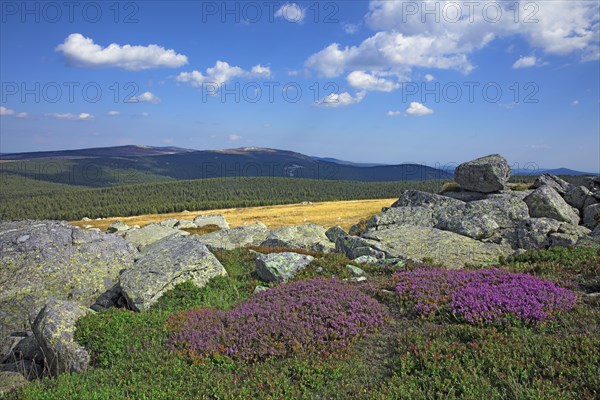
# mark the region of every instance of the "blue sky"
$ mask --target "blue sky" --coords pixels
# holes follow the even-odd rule
[[[445,164],[458,163],[491,153],[502,153],[515,168],[564,167],[600,173],[600,14],[598,1],[463,2],[459,1],[225,2],[80,2],[71,9],[62,2],[2,2],[1,33],[0,153],[137,144],[205,149],[257,146],[292,150],[316,156],[328,156],[360,162]]]

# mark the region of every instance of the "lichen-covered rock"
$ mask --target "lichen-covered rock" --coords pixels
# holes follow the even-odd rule
[[[446,230],[478,240],[491,237],[499,227],[499,226],[494,219],[484,213],[478,215],[472,214],[473,215],[456,216],[446,223]]]
[[[554,219],[548,218],[530,218],[523,220],[516,230],[517,234],[518,247],[522,249],[541,249],[548,248],[550,244],[548,237],[550,234],[558,232],[561,226],[559,222]]]
[[[322,253],[329,253],[334,251],[335,246],[326,235],[326,228],[313,224],[304,224],[306,225],[284,227],[271,231],[268,235],[265,241],[261,243],[261,246],[272,247],[279,247],[293,249],[299,249],[312,251]]]
[[[404,190],[401,194],[398,200],[392,204],[391,208],[416,206],[432,208],[433,209],[465,206],[464,202],[441,195],[415,190]]]
[[[441,195],[448,197],[461,201],[468,202],[485,199],[487,195],[484,193],[469,191],[461,191],[452,192],[454,191],[445,192]]]
[[[600,191],[600,176],[596,176],[594,177],[590,177],[586,180],[584,185],[592,192],[595,192]]]
[[[365,275],[365,271],[362,269],[358,267],[351,265],[346,265],[346,267],[350,272],[352,275],[357,276],[363,276]]]
[[[584,209],[583,216],[583,222],[584,226],[592,230],[599,225],[600,217],[600,203],[594,204],[588,206]]]
[[[115,221],[108,226],[107,231],[109,233],[115,233],[121,231],[125,231],[129,229],[128,225],[121,221]]]
[[[200,228],[210,225],[215,225],[222,229],[228,229],[230,228],[229,224],[226,220],[223,215],[218,214],[214,215],[205,215],[197,216],[193,221],[199,229]]]
[[[463,190],[486,193],[496,192],[505,189],[511,174],[511,170],[506,160],[501,156],[497,154],[493,154],[488,156],[476,159],[459,165],[455,171],[455,180]]]
[[[554,219],[563,222],[568,222],[574,225],[578,224],[580,220],[578,213],[562,198],[558,192],[548,185],[544,185],[539,187],[531,194],[524,199],[529,209],[530,216],[536,218],[545,217]]]
[[[295,277],[297,273],[301,271],[313,261],[315,257],[291,252],[285,252],[283,253],[279,253],[261,254],[257,256],[256,263],[256,269],[257,273],[261,279],[267,282],[280,282],[287,281]]]
[[[237,248],[249,246],[258,246],[267,239],[269,231],[264,223],[258,222],[250,225],[241,226],[231,229],[224,229],[206,234],[200,235],[192,235],[194,239],[199,241],[214,249],[232,250]]]
[[[141,228],[127,232],[124,237],[126,241],[141,251],[151,244],[164,238],[173,235],[187,235],[190,233],[176,229],[156,224],[149,224]]]
[[[362,256],[371,256],[377,259],[385,258],[385,254],[383,251],[376,249],[377,242],[353,236],[346,236],[338,239],[336,243],[336,251],[343,254],[354,261]]]
[[[596,199],[593,195],[591,191],[584,186],[579,186],[571,189],[565,194],[564,198],[568,204],[582,211],[588,206],[597,203]]]
[[[179,220],[174,226],[174,228],[179,229],[192,229],[197,228],[197,226],[193,221],[189,220]]]
[[[189,280],[199,287],[203,287],[211,279],[217,276],[224,276],[228,273],[214,255],[210,252],[206,246],[188,236],[170,235],[148,246],[134,265],[121,273],[120,278],[120,288],[130,308],[137,311],[144,311],[157,301],[166,291],[173,288],[178,284]]]
[[[180,221],[174,218],[170,218],[159,222],[158,224],[169,228],[174,228],[175,226],[175,225]]]
[[[17,372],[0,371],[0,395],[8,393],[27,384],[27,381],[23,375]]]
[[[364,255],[356,258],[352,260],[354,262],[358,264],[375,264],[379,263],[379,259],[373,256],[368,255]]]
[[[344,229],[339,226],[336,225],[328,229],[325,233],[325,234],[330,241],[335,244],[338,238],[346,236],[348,236],[348,233],[344,231]]]
[[[543,186],[547,186],[552,188],[561,195],[565,195],[565,194],[574,187],[569,183],[554,175],[550,174],[543,174],[537,178],[534,182],[534,187],[539,188]]]
[[[397,207],[391,208],[381,213],[375,215],[367,221],[367,229],[382,229],[389,225],[427,226],[433,227],[437,221],[434,220],[432,208],[420,206],[407,206],[405,207]]]
[[[490,243],[484,243],[455,233],[427,227],[401,226],[390,226],[389,228],[375,231],[370,231],[365,234],[362,240],[368,240],[373,243],[377,250],[384,251],[387,256],[420,260],[431,259],[436,263],[440,263],[449,268],[461,268],[468,264],[479,264],[487,262],[497,262],[500,256],[507,256],[513,252],[510,248]]]
[[[45,355],[47,365],[52,375],[57,375],[66,372],[84,372],[89,365],[90,357],[87,351],[74,338],[76,320],[93,311],[85,307],[80,306],[68,301],[50,299],[35,319],[33,326],[33,332]]]
[[[478,218],[482,215],[486,215],[496,222],[500,228],[514,228],[524,219],[529,218],[529,212],[527,204],[517,196],[510,194],[491,194],[487,199],[469,202],[466,206],[465,213],[463,214],[465,219]]]
[[[111,287],[117,282],[120,270],[131,266],[138,252],[122,238],[112,234],[80,229],[58,221],[16,221],[0,223],[0,360],[7,352],[12,342],[10,333],[31,330],[30,323],[50,297],[72,301],[85,306],[91,305],[99,295]]]

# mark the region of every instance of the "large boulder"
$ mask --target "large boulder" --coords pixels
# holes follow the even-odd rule
[[[544,185],[539,187],[532,193],[524,199],[529,209],[530,216],[535,218],[544,217],[551,218],[563,222],[567,222],[576,225],[579,223],[580,219],[578,212],[573,209],[560,195],[558,192],[548,185]]]
[[[21,373],[8,371],[0,371],[0,396],[6,394],[27,384],[27,380],[25,378]]]
[[[84,306],[92,305],[96,298],[117,282],[120,270],[130,267],[138,253],[119,236],[94,231],[82,230],[59,221],[19,221],[15,222],[0,222],[0,358],[6,354],[12,342],[11,333],[31,330],[31,323],[49,298],[53,297],[62,300],[68,300]]]
[[[600,219],[600,203],[594,204],[588,206],[584,209],[583,216],[583,222],[586,227],[593,230],[597,226],[599,225]]]
[[[197,228],[197,226],[193,221],[189,220],[179,220],[174,226],[174,228],[179,229],[193,229]]]
[[[574,187],[569,183],[554,175],[550,174],[543,174],[537,178],[534,182],[534,187],[539,188],[543,186],[547,186],[550,187],[560,194],[561,196],[564,195]]]
[[[499,228],[513,228],[518,225],[520,221],[529,217],[529,212],[527,204],[518,196],[511,194],[491,194],[487,199],[469,202],[466,206],[465,213],[463,214],[465,219],[479,218],[483,215],[487,216],[497,223]]]
[[[76,320],[93,311],[68,301],[53,299],[49,299],[47,303],[36,318],[33,327],[34,334],[46,357],[46,364],[51,374],[56,375],[66,372],[84,372],[89,365],[90,357],[87,351],[74,338]]]
[[[193,238],[203,243],[212,248],[217,249],[231,250],[242,247],[251,246],[258,246],[266,240],[269,232],[265,224],[258,222],[250,225],[241,226],[231,229],[225,229],[202,235],[193,235]]]
[[[455,233],[428,227],[400,226],[391,226],[386,229],[366,232],[362,239],[372,241],[377,250],[385,252],[387,257],[407,258],[419,260],[430,259],[449,268],[461,268],[468,264],[497,263],[500,256],[507,256],[513,252],[510,248],[490,243],[484,243]]]
[[[478,214],[480,215],[458,216],[454,217],[446,223],[446,230],[478,240],[489,238],[495,233],[499,226],[494,219],[485,214]]]
[[[335,247],[326,235],[326,228],[313,224],[304,224],[306,225],[284,227],[271,231],[264,242],[260,246],[273,247],[277,247],[293,249],[299,249],[323,253],[329,253],[334,251]]]
[[[158,224],[169,228],[174,228],[175,226],[175,225],[180,221],[174,218],[169,218],[159,222]]]
[[[337,239],[341,237],[348,236],[348,233],[341,227],[336,225],[328,229],[325,233],[327,237],[332,243],[336,243]]]
[[[142,251],[149,245],[166,237],[174,235],[187,235],[190,233],[158,224],[149,224],[141,228],[133,230],[127,232],[124,237],[126,241],[141,251]]]
[[[130,228],[129,227],[128,225],[121,221],[115,221],[108,226],[107,231],[109,233],[114,233],[122,231],[126,231]]]
[[[517,239],[517,247],[523,249],[542,249],[550,247],[549,234],[558,233],[561,225],[557,220],[549,218],[541,218],[529,218],[522,221],[516,229]]]
[[[466,208],[466,203],[462,201],[440,195],[413,190],[407,190],[402,192],[399,199],[391,206],[392,208],[411,207],[420,207],[425,208],[431,211],[433,226],[441,229],[445,229],[445,223],[454,217],[462,215]],[[427,214],[420,210],[418,216],[423,217],[423,221],[427,223]],[[404,215],[402,211],[397,214]],[[395,213],[391,213],[390,216],[393,217]]]
[[[289,280],[295,277],[295,275],[311,263],[315,259],[312,256],[300,254],[292,252],[284,252],[282,253],[258,254],[256,261],[256,270],[259,277],[266,282],[281,282]]]
[[[382,229],[389,225],[427,226],[433,227],[436,223],[433,216],[433,211],[430,207],[416,206],[408,206],[404,207],[394,207],[375,215],[367,221],[367,229]]]
[[[591,192],[595,192],[600,191],[600,176],[593,176],[595,177],[591,177],[587,178],[584,184]]]
[[[511,172],[511,170],[506,160],[501,156],[497,154],[493,154],[488,156],[476,159],[459,165],[455,171],[455,180],[463,190],[485,193],[497,192],[506,188]]]
[[[354,260],[363,256],[369,256],[378,259],[385,258],[385,252],[377,249],[377,242],[370,240],[368,240],[354,236],[346,236],[344,237],[340,237],[336,242],[336,251],[343,254],[350,259]]]
[[[218,214],[216,215],[205,215],[197,216],[193,221],[195,225],[199,228],[210,225],[215,225],[222,229],[229,229],[229,224],[226,220],[223,215]]]
[[[224,276],[228,274],[221,264],[205,245],[190,237],[177,235],[170,235],[148,246],[134,265],[121,273],[120,278],[120,288],[130,308],[137,311],[144,311],[157,301],[167,290],[174,288],[177,284],[190,280],[199,287],[203,287],[211,279],[217,276]]]
[[[582,211],[588,206],[594,204],[598,202],[589,189],[584,186],[579,186],[571,189],[565,194],[564,198],[568,204]]]

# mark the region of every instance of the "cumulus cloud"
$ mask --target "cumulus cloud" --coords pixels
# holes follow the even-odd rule
[[[15,115],[16,112],[14,110],[7,108],[3,106],[0,106],[0,116],[10,116]]]
[[[346,23],[343,27],[344,31],[349,34],[356,34],[358,31],[360,26],[357,24]]]
[[[521,56],[517,61],[516,60],[512,66],[513,69],[519,69],[533,67],[537,65],[538,65],[539,61],[536,56]]]
[[[72,113],[46,113],[45,116],[56,119],[61,120],[73,120],[71,121],[80,120],[90,120],[95,118],[95,116],[91,114],[87,113],[74,114]]]
[[[433,110],[418,102],[411,102],[409,107],[406,109],[406,113],[410,115],[417,116],[424,116],[429,115],[433,113]]]
[[[233,142],[238,141],[242,139],[242,136],[235,134],[229,134],[228,136],[228,140],[229,142]]]
[[[129,103],[148,102],[146,103],[156,104],[160,103],[160,98],[159,98],[155,95],[152,93],[147,91],[138,96],[134,96],[128,99],[127,102]]]
[[[306,15],[306,9],[301,7],[296,3],[286,3],[277,10],[274,15],[277,18],[282,18],[289,22],[296,23],[302,23]]]
[[[435,77],[431,74],[426,74],[424,77],[425,81],[430,82],[435,80]]]
[[[226,83],[233,79],[242,77],[249,78],[267,78],[271,77],[271,71],[269,67],[265,67],[259,64],[251,68],[251,70],[247,71],[237,66],[232,66],[228,63],[223,61],[217,61],[214,67],[208,68],[204,74],[197,70],[189,72],[181,72],[176,78],[177,82],[187,83],[195,87],[200,87],[205,83],[213,83],[219,85]]]
[[[475,67],[470,59],[471,54],[499,38],[520,37],[532,47],[552,55],[573,55],[584,61],[598,59],[600,55],[598,12],[597,3],[590,1],[567,1],[535,2],[536,9],[528,8],[524,10],[525,4],[513,2],[493,2],[495,7],[502,7],[501,19],[491,22],[488,14],[483,11],[484,3],[474,6],[473,14],[469,15],[470,8],[453,1],[415,2],[414,6],[422,9],[412,14],[406,11],[406,2],[374,0],[369,3],[369,11],[365,18],[366,24],[377,33],[354,45],[342,46],[337,43],[330,44],[307,59],[304,65],[327,77],[336,77],[351,70],[381,71],[390,69],[419,67],[456,70],[468,75]],[[433,9],[439,7],[438,18],[434,15],[424,15],[423,8]],[[514,7],[519,8],[522,12],[515,23]],[[453,19],[458,4],[461,14],[458,19]]]
[[[396,110],[396,111],[391,110],[387,112],[387,116],[391,117],[395,117],[401,115],[401,112]]]
[[[573,106],[578,106],[579,104],[579,100],[575,100],[570,104]]]
[[[172,49],[166,49],[155,44],[151,44],[147,46],[133,45],[121,45],[113,43],[105,47],[97,44],[90,38],[85,37],[79,33],[73,33],[68,36],[63,43],[57,46],[55,51],[62,53],[65,58],[70,64],[80,67],[116,67],[128,70],[136,71],[154,68],[175,68],[180,67],[188,63],[187,55],[178,54]]]
[[[356,93],[356,95],[354,96],[347,92],[343,92],[339,94],[335,93],[326,96],[320,104],[321,106],[326,107],[335,108],[348,106],[354,104],[360,103],[364,98],[367,92],[363,90]]]
[[[347,76],[347,80],[350,85],[355,88],[365,90],[372,90],[377,91],[390,92],[400,87],[400,83],[380,77],[380,74],[376,72],[370,73],[363,71],[353,71]]]
[[[109,116],[117,116],[121,114],[119,111],[110,111],[106,114]]]

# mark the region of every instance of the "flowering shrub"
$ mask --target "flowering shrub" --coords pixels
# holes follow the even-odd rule
[[[528,323],[540,322],[550,318],[558,311],[571,309],[576,301],[576,294],[553,283],[527,274],[513,273],[499,269],[465,270],[447,270],[435,268],[421,268],[411,271],[403,271],[395,274],[397,281],[396,289],[402,300],[409,301],[414,304],[413,310],[420,315],[431,315],[444,309],[470,323],[495,325],[508,323],[513,319]]]
[[[187,350],[191,355],[199,357],[226,355],[233,358],[254,361],[274,357],[281,357],[305,353],[315,353],[327,356],[340,351],[367,334],[375,331],[385,323],[387,315],[384,307],[352,285],[336,280],[312,279],[285,284],[263,292],[227,312],[222,312],[211,309],[194,309],[177,313],[168,318],[167,327],[172,333],[170,344],[173,348]]]

